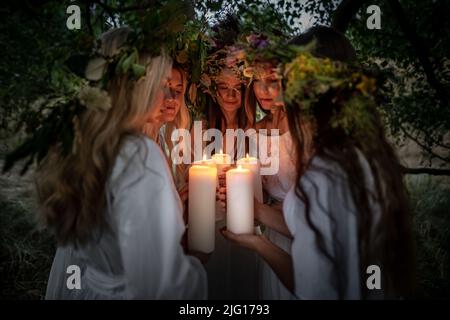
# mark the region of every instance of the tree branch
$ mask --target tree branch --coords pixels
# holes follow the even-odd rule
[[[389,0],[387,2],[390,6],[395,17],[403,33],[416,52],[418,60],[422,66],[428,82],[435,91],[440,102],[443,107],[447,107],[449,102],[448,94],[444,87],[437,78],[433,69],[429,56],[428,51],[416,33],[415,28],[410,24],[402,7],[398,0]],[[336,9],[333,15],[332,26],[342,32],[345,33],[352,19],[367,0],[343,0]]]
[[[95,35],[94,34],[91,22],[90,2],[88,0],[85,4],[86,16],[86,18],[88,30],[91,36]]]
[[[430,154],[433,157],[431,158],[436,158],[445,162],[450,162],[450,160],[435,153],[432,149],[421,142],[420,142],[418,138],[414,137],[402,126],[399,127],[406,136],[413,141],[420,147]]]
[[[117,27],[117,25],[114,14],[113,13],[107,5],[101,1],[95,2],[102,7],[105,13],[109,16],[112,21],[113,24],[116,29]]]
[[[446,169],[426,168],[409,168],[402,166],[401,165],[402,173],[405,174],[420,174],[439,175],[450,176],[450,169]]]
[[[152,0],[148,0],[143,2],[143,4],[129,6],[121,7],[123,6],[117,7],[113,7],[108,5],[100,0],[92,0],[94,1],[89,1],[95,3],[96,3],[103,7],[103,8],[108,10],[109,12],[122,13],[132,11],[139,11],[144,9],[148,9],[154,7],[156,3],[156,1]]]
[[[428,51],[424,44],[421,41],[416,32],[414,27],[410,24],[400,3],[398,0],[390,0],[388,2],[392,10],[394,15],[398,22],[402,31],[413,47],[417,53],[417,57],[423,68],[429,84],[435,90],[440,101],[443,107],[448,107],[448,95],[444,88],[437,78],[434,71],[431,63],[429,57]]]
[[[352,18],[355,16],[358,11],[367,0],[343,0],[338,6],[334,12],[332,20],[331,26],[343,33],[345,33],[350,23]]]

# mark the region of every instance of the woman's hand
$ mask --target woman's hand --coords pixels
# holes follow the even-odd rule
[[[265,240],[263,235],[249,234],[236,234],[228,230],[225,227],[220,230],[223,236],[227,239],[233,243],[238,245],[252,250],[257,251],[260,243]]]
[[[260,202],[255,199],[254,202],[254,218],[261,223],[272,229],[276,230],[277,232],[281,233],[287,237],[292,238],[292,236],[284,219],[282,211],[282,203],[277,203],[271,206],[264,204]]]
[[[216,200],[219,201],[220,205],[222,209],[226,210],[226,172],[232,168],[233,167],[229,166],[223,168],[221,173],[218,175],[218,179],[219,183],[216,192]]]
[[[269,216],[275,214],[280,214],[280,212],[278,209],[268,205],[260,202],[255,198],[254,201],[254,218],[261,223],[266,224],[267,220],[267,217],[271,217]]]

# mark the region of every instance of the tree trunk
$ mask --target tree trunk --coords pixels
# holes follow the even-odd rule
[[[369,0],[343,0],[338,6],[333,14],[332,22],[331,26],[345,34],[352,19],[365,2]]]

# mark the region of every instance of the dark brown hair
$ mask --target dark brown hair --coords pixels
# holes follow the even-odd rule
[[[325,247],[323,236],[311,220],[310,200],[300,180],[307,170],[316,170],[311,164],[311,158],[303,157],[313,149],[314,156],[338,165],[344,172],[357,213],[361,290],[363,297],[367,297],[368,291],[366,284],[366,268],[371,264],[379,265],[382,271],[382,287],[386,298],[410,297],[414,287],[414,254],[411,230],[411,218],[407,194],[401,174],[401,167],[393,149],[386,139],[382,122],[375,105],[368,105],[368,118],[374,130],[357,135],[330,124],[331,117],[340,112],[343,106],[336,98],[336,92],[327,91],[313,107],[312,122],[303,114],[297,104],[286,105],[289,126],[296,152],[297,180],[295,188],[296,195],[305,203],[305,214],[308,225],[314,231],[319,250],[338,267],[335,260]],[[330,28],[324,27],[315,27],[302,36],[295,39],[295,43],[307,44],[315,39],[316,47],[313,51],[315,55],[341,61],[351,62],[355,60],[354,51],[345,36]],[[369,165],[374,180],[375,194],[369,193],[363,167],[358,157],[358,150],[362,153]],[[370,201],[375,201],[380,205],[381,215],[379,222],[375,224],[373,208]],[[345,279],[338,279],[338,291],[342,297]],[[332,223],[340,223],[329,212]],[[332,179],[332,172],[326,177]]]
[[[349,62],[354,63],[357,59],[356,52],[350,41],[346,38],[344,34],[333,28],[322,26],[317,26],[310,28],[307,32],[295,37],[289,41],[290,44],[300,46],[304,46],[316,42],[311,52],[317,57],[328,58],[334,61]]]
[[[218,102],[208,95],[207,94],[206,101],[205,115],[208,123],[208,128],[214,128],[223,131],[222,125],[222,121],[226,121],[220,106]],[[247,129],[248,124],[248,120],[245,112],[244,103],[244,99],[246,92],[246,88],[244,84],[241,84],[241,105],[237,112],[238,126],[239,129]],[[225,122],[225,126],[227,125]]]

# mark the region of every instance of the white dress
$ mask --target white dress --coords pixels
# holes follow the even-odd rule
[[[109,228],[100,233],[96,232],[96,240],[92,240],[85,246],[76,248],[71,245],[57,249],[49,278],[46,299],[205,299],[207,295],[206,273],[198,259],[184,254],[180,241],[185,228],[182,218],[181,203],[166,161],[159,147],[148,138],[129,137],[125,142],[115,162],[112,173],[107,183],[107,206],[105,214]],[[81,270],[81,289],[68,289],[66,283],[68,275],[67,268],[71,265],[77,265]]]
[[[343,172],[337,164],[315,157],[312,161],[312,166],[300,180],[310,202],[310,216],[313,223],[323,235],[326,249],[336,261],[335,265],[320,251],[316,243],[315,235],[306,220],[304,204],[295,194],[293,186],[284,200],[283,209],[284,217],[290,231],[294,238],[292,245],[291,254],[293,261],[295,295],[300,299],[361,299],[360,276],[358,241],[357,214],[346,177]],[[374,191],[373,177],[368,164],[360,153],[360,159],[365,173],[368,190]],[[374,221],[378,221],[380,210],[376,202],[371,199],[370,203],[375,216]],[[374,292],[373,297],[382,297],[382,292]]]
[[[216,206],[215,248],[208,261],[205,265],[208,278],[208,298],[211,300],[254,300],[259,298],[259,289],[258,272],[260,260],[258,255],[253,251],[234,244],[224,238],[220,232],[220,229],[226,227],[226,218],[222,213],[220,206]]]
[[[295,164],[293,153],[292,139],[290,133],[287,132],[279,136],[279,172],[275,175],[269,175],[263,176],[263,186],[272,199],[278,202],[283,202],[287,193],[293,184],[295,180],[296,173]],[[289,300],[296,298],[282,283],[277,276],[266,262],[262,260],[260,270],[261,283],[260,290],[260,298],[266,300]],[[264,233],[269,240],[288,253],[291,251],[291,240],[282,234],[270,228],[266,227]],[[269,138],[269,145],[271,140]]]
[[[257,254],[253,251],[233,244],[224,238],[220,233],[220,229],[226,226],[226,219],[216,221],[215,240],[215,248],[209,260],[205,265],[208,277],[208,298],[211,300],[253,300],[258,299],[259,295],[258,270],[258,265],[260,260]]]

